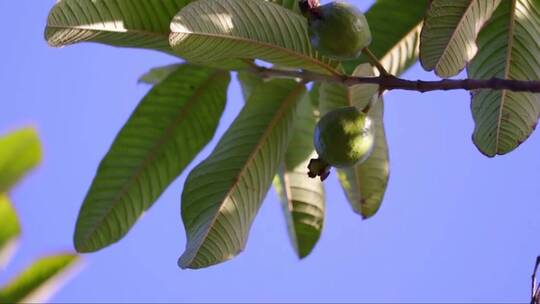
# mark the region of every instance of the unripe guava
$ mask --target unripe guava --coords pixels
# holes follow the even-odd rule
[[[322,54],[333,59],[341,61],[355,59],[361,54],[362,50],[370,44],[372,39],[371,34],[367,20],[363,14],[354,6],[344,2],[333,2],[320,6],[313,7],[314,3],[318,3],[318,1],[305,0],[300,2],[300,7],[303,11],[304,15],[308,18],[309,28],[309,35],[312,46]]]
[[[370,155],[374,145],[374,127],[370,118],[364,113],[360,111],[355,107],[344,107],[329,112],[322,117],[316,126],[314,134],[314,145],[320,159],[332,166],[337,167],[349,167],[366,160]]]

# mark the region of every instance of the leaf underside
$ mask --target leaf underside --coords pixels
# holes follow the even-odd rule
[[[355,106],[361,110],[374,98],[381,98],[371,110],[369,115],[375,125],[375,145],[371,155],[366,161],[349,168],[341,169],[337,170],[338,177],[346,195],[353,209],[364,218],[368,218],[374,215],[379,209],[384,197],[389,177],[389,160],[388,149],[383,122],[383,102],[382,97],[378,97],[378,87],[375,85],[359,85],[348,88],[339,84],[325,83],[321,85],[320,92],[321,113],[322,115],[336,108],[347,106]],[[369,65],[366,64],[358,66],[353,75],[357,76],[373,76],[373,70]]]
[[[278,4],[286,8],[299,14],[301,13],[300,10],[298,3],[300,1],[296,0],[266,0],[273,3]]]
[[[401,74],[416,62],[418,58],[418,54],[419,36],[424,15],[428,5],[428,0],[401,1],[391,0],[378,0],[365,14],[371,29],[373,40],[369,48],[389,72],[395,75]],[[348,73],[352,73],[359,64],[367,62],[366,56],[362,56],[357,59],[352,61],[343,62],[343,66]]]
[[[246,105],[225,134],[209,157],[192,170],[186,181],[182,196],[182,217],[188,240],[185,251],[178,261],[181,268],[202,268],[225,261],[235,256],[244,248],[250,227],[283,157],[290,138],[298,102],[305,93],[304,85],[291,80],[280,79],[267,82],[255,89]]]
[[[482,79],[488,79],[494,77],[519,80],[540,80],[540,61],[538,55],[540,51],[540,2],[532,0],[510,0],[502,2],[490,21],[479,35],[478,42],[480,51],[468,67],[468,73],[471,78]],[[528,138],[536,126],[540,112],[540,95],[533,93],[487,90],[473,92],[471,105],[475,126],[473,141],[481,152],[490,157],[505,154],[513,150]]]
[[[36,261],[17,276],[0,289],[0,303],[26,303],[45,302],[50,295],[65,281],[66,276],[71,269],[75,266],[79,259],[78,255],[72,254],[59,254],[41,258]]]
[[[231,77],[227,72],[186,64],[180,67],[152,89],[141,102],[117,136],[107,154],[102,161],[81,209],[77,222],[74,240],[76,249],[80,252],[89,252],[98,250],[122,238],[142,214],[146,210],[152,205],[166,188],[184,169],[213,136],[225,106],[227,88]]]
[[[321,234],[324,218],[324,190],[322,184],[319,180],[310,179],[307,175],[307,166],[311,158],[316,158],[313,146],[313,133],[316,122],[310,95],[306,94],[300,103],[296,120],[293,129],[292,138],[287,148],[285,158],[273,180],[273,185],[281,200],[290,238],[294,248],[299,258],[304,258],[312,251]],[[239,72],[238,77],[242,90],[244,98],[247,101],[256,87],[264,84],[264,80],[256,74],[245,72]]]
[[[149,49],[172,53],[168,40],[170,23],[175,14],[191,1],[187,0],[161,0],[157,1],[137,0],[90,0],[86,1],[74,0],[63,0],[56,3],[50,11],[45,32],[45,37],[50,46],[59,47],[81,42],[96,42],[114,46]]]
[[[31,170],[35,168],[41,161],[42,157],[41,145],[37,133],[35,129],[28,127],[10,133],[0,138],[0,194],[8,191],[18,182]]]
[[[425,22],[422,30],[420,42],[420,60],[425,70],[430,71],[434,70],[437,75],[445,78],[457,75],[476,54],[478,50],[476,43],[476,39],[479,31],[488,20],[499,4],[501,0],[434,0],[431,4],[426,16]]]
[[[303,258],[310,254],[320,237],[324,222],[325,199],[324,190],[321,180],[309,178],[307,174],[307,169],[310,159],[317,157],[313,147],[313,135],[316,122],[309,96],[307,94],[300,104],[291,139],[285,155],[285,159],[273,183],[280,197],[288,228],[289,235],[297,254],[299,258]]]
[[[171,27],[170,43],[177,54],[189,61],[201,63],[213,63],[233,59],[261,59],[280,66],[300,68],[328,74],[338,74],[336,62],[320,56],[311,46],[308,36],[306,19],[290,10],[272,2],[248,0],[199,0],[188,5],[174,17]]]

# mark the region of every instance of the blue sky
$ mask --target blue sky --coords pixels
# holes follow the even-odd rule
[[[204,270],[180,270],[175,264],[185,245],[185,235],[180,219],[180,196],[187,169],[120,243],[84,257],[84,269],[51,300],[58,302],[129,302],[133,301],[206,302],[213,301],[236,302],[264,301],[281,302],[344,302],[373,301],[383,302],[426,301],[505,302],[528,301],[533,262],[540,249],[538,240],[540,203],[540,157],[540,136],[537,132],[511,155],[489,159],[480,154],[471,142],[473,126],[468,92],[441,92],[425,94],[397,91],[387,94],[385,123],[390,147],[391,179],[383,206],[374,218],[364,221],[352,212],[334,176],[327,183],[327,216],[321,240],[311,255],[303,261],[297,260],[290,245],[278,200],[273,191],[269,193],[252,228],[246,250],[232,261]],[[0,273],[0,283],[5,281],[41,254],[72,249],[72,235],[79,208],[99,162],[116,134],[149,87],[137,84],[138,77],[152,67],[175,62],[174,58],[148,51],[122,49],[94,44],[84,44],[61,49],[50,49],[43,40],[43,29],[48,11],[55,1],[0,1],[1,65],[0,71],[1,101],[0,134],[29,124],[36,126],[44,144],[45,156],[43,164],[12,192],[12,197],[23,224],[24,236],[16,257],[5,272]],[[239,87],[235,82],[229,89],[229,100],[216,137],[188,169],[205,157],[239,111],[242,103]],[[416,65],[404,77],[434,79]],[[351,1],[364,9],[373,1]]]

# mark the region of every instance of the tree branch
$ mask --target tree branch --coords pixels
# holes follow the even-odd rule
[[[481,89],[502,90],[506,90],[520,92],[525,92],[540,93],[540,81],[529,81],[494,78],[484,80],[474,79],[445,79],[437,81],[409,80],[396,77],[392,75],[382,75],[375,77],[364,77],[328,75],[301,70],[283,70],[256,66],[248,69],[251,71],[258,74],[265,78],[272,77],[278,77],[299,78],[307,82],[311,81],[340,83],[349,86],[361,84],[376,84],[380,86],[381,92],[385,90],[405,90],[421,92],[421,93],[440,90],[477,90]]]

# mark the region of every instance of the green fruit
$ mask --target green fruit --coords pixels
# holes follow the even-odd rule
[[[307,15],[309,24],[309,34],[312,46],[325,56],[341,61],[355,59],[360,55],[363,49],[370,45],[372,38],[368,23],[364,15],[358,9],[351,5],[343,2],[332,2],[325,5],[310,8],[304,13]]]
[[[337,167],[349,167],[366,160],[370,155],[374,145],[374,127],[370,118],[365,114],[354,107],[344,107],[329,112],[320,119],[315,129],[314,136],[314,145],[320,159],[332,166]]]

